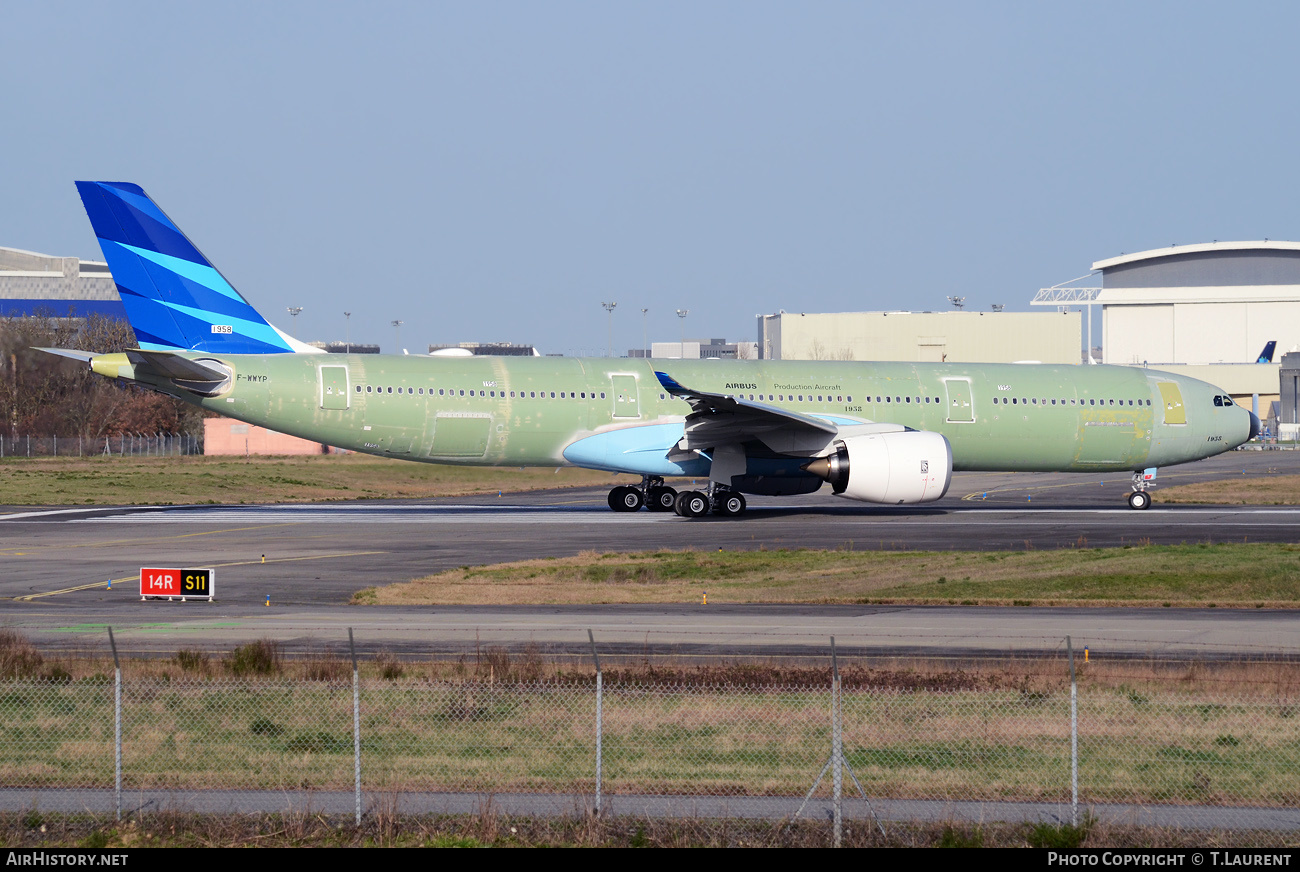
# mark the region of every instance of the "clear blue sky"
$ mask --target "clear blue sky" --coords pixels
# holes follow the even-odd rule
[[[239,3],[10,3],[0,29],[0,245],[100,259],[72,182],[80,177],[140,183],[252,302],[287,330],[286,305],[304,306],[295,331],[302,339],[343,339],[345,310],[352,311],[351,339],[393,345],[392,319],[403,318],[402,344],[416,352],[430,342],[508,340],[562,353],[605,353],[607,318],[600,301],[615,300],[615,348],[640,347],[642,306],[652,339],[677,339],[676,308],[688,308],[687,335],[752,339],[757,312],[946,308],[946,295],[966,295],[968,308],[1026,309],[1035,289],[1085,273],[1092,261],[1127,251],[1217,239],[1300,239],[1296,211],[1300,5],[1199,3]]]

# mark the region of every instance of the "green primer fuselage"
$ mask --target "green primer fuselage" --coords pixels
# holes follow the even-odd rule
[[[806,361],[700,361],[620,359],[290,354],[220,356],[188,353],[186,357],[221,361],[235,372],[228,392],[203,400],[162,381],[156,386],[224,415],[311,440],[361,452],[428,462],[505,466],[568,465],[565,449],[594,434],[658,425],[641,433],[651,446],[619,455],[620,461],[579,464],[635,473],[663,474],[664,459],[680,437],[689,405],[669,395],[654,376],[657,369],[694,390],[729,395],[846,425],[885,422],[943,434],[951,442],[954,470],[1047,471],[1137,470],[1191,461],[1227,451],[1250,438],[1250,413],[1236,405],[1215,403],[1226,393],[1206,383],[1157,371],[1126,367]]]

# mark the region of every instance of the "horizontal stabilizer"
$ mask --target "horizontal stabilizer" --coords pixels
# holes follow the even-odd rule
[[[97,355],[90,352],[69,349],[37,347],[36,350],[55,355],[78,360],[88,363]]]
[[[126,351],[128,360],[134,365],[137,371],[147,370],[166,378],[185,381],[222,381],[229,377],[229,371],[215,361],[202,361],[192,360],[173,353],[135,349]]]

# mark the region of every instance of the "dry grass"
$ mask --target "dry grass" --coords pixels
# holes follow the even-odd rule
[[[516,604],[701,603],[706,592],[711,603],[926,603],[998,605],[1062,605],[1225,606],[1249,608],[1293,608],[1300,604],[1300,544],[1236,544],[1165,546],[1138,545],[1107,549],[1072,548],[1053,551],[997,552],[922,552],[783,550],[779,551],[584,553],[568,558],[552,558],[457,569],[405,583],[359,591],[352,601],[359,604]]]
[[[398,660],[389,654],[362,659],[362,734],[367,784],[382,792],[376,806],[383,843],[395,843],[403,829],[396,804],[379,801],[399,791],[539,791],[580,794],[590,792],[593,682],[589,664],[576,667],[531,647],[519,650],[488,648],[461,660]],[[1293,741],[1300,718],[1300,663],[1097,661],[1078,664],[1081,783],[1088,801],[1291,806],[1300,801],[1300,747]],[[1062,775],[1068,739],[1068,675],[1064,656],[979,662],[896,658],[842,659],[846,755],[871,794],[885,798],[1063,800],[1069,788]],[[143,788],[347,789],[351,782],[351,664],[327,651],[289,660],[255,641],[219,660],[189,648],[172,658],[124,662],[124,763],[129,786]],[[605,671],[605,772],[607,792],[797,796],[824,760],[827,740],[828,668],[765,662],[695,666],[664,658],[612,665]],[[14,679],[0,687],[0,781],[13,786],[93,786],[111,782],[112,661],[42,662],[36,674],[57,666],[67,678],[60,683]],[[229,663],[241,658],[269,671],[231,680]],[[8,644],[21,649],[30,643],[13,633]]]
[[[1155,502],[1172,503],[1238,504],[1245,505],[1300,505],[1300,475],[1248,476],[1241,477],[1157,489],[1152,492]]]
[[[83,848],[92,850],[149,847],[467,847],[767,847],[810,848],[830,846],[831,832],[829,821],[766,821],[687,818],[670,820],[629,817],[596,818],[576,812],[568,817],[538,818],[502,814],[487,804],[479,814],[427,816],[389,814],[374,806],[358,828],[348,819],[309,813],[269,815],[201,815],[172,812],[145,812],[123,824],[87,815],[53,815],[32,811],[0,815],[0,840],[11,849]],[[846,847],[1037,847],[1101,849],[1182,848],[1192,849],[1295,848],[1295,833],[1180,829],[1089,823],[1074,832],[1064,826],[963,822],[887,823],[884,836],[870,821],[846,821],[842,840]]]
[[[315,456],[234,458],[197,456],[152,458],[118,457],[62,458],[7,458],[0,461],[0,505],[102,505],[303,502],[368,499],[421,499],[462,495],[609,484],[634,478],[572,468],[484,468],[435,465],[352,454]]]

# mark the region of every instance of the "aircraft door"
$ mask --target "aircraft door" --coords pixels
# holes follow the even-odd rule
[[[1186,425],[1186,413],[1179,387],[1176,383],[1168,382],[1159,382],[1158,387],[1164,407],[1164,423],[1171,425]]]
[[[947,396],[947,422],[969,423],[974,421],[971,384],[969,379],[945,379],[944,383]]]
[[[640,418],[637,385],[637,379],[630,375],[612,375],[610,378],[613,397],[613,418]]]
[[[345,410],[349,408],[350,397],[349,392],[349,380],[348,369],[346,365],[330,365],[319,367],[320,408],[328,410]]]

